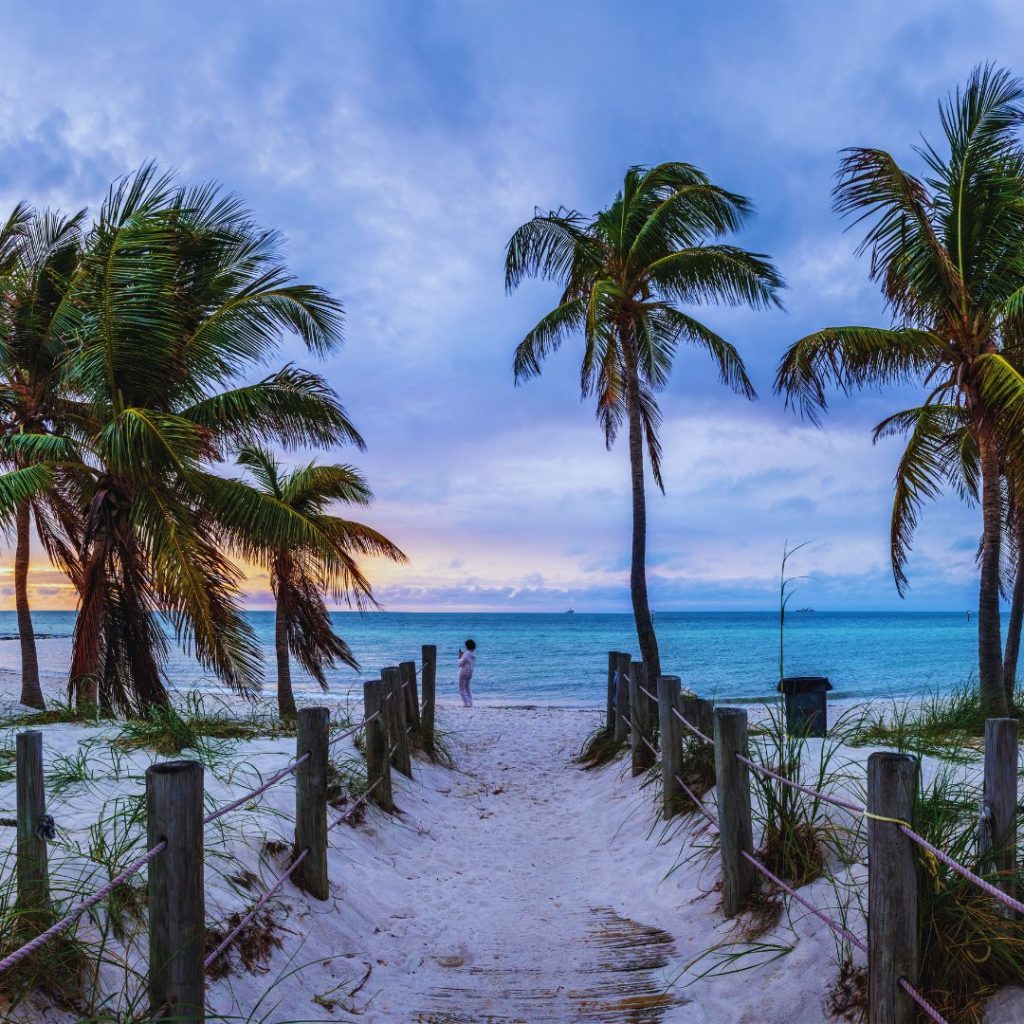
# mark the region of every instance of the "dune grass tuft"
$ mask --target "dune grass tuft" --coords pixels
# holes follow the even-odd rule
[[[999,904],[945,865],[922,858],[919,874],[920,966],[919,988],[952,1024],[982,1024],[986,999],[1004,985],[1024,985],[1024,920],[1005,916]],[[990,882],[997,881],[990,862],[979,860],[979,829],[977,817],[977,792],[956,779],[951,770],[942,770],[918,795],[915,808],[915,829],[931,843]],[[1017,866],[1017,892],[1024,891],[1024,865]]]
[[[19,711],[0,718],[0,728],[7,728],[23,726],[34,726],[53,724],[89,724],[112,720],[112,715],[93,704],[75,704],[57,699],[51,698],[46,709],[41,711],[33,710]]]
[[[627,747],[626,742],[615,742],[614,731],[602,725],[587,737],[576,760],[586,770],[596,769],[615,760]]]
[[[986,716],[977,685],[969,680],[948,693],[933,692],[919,701],[897,700],[881,703],[873,703],[853,716],[848,716],[843,739],[852,746],[882,746],[921,756],[929,755],[960,764],[974,763],[982,758]],[[1024,691],[1018,691],[1014,702],[1015,714],[1020,717],[1024,708]]]
[[[682,752],[680,766],[680,777],[699,798],[704,796],[716,785],[716,772],[713,746],[694,735],[687,733],[682,739]],[[696,811],[689,797],[683,794],[686,809]]]
[[[761,829],[761,844],[756,854],[769,870],[785,881],[797,887],[808,884],[824,875],[830,860],[849,861],[853,855],[849,844],[844,843],[845,825],[833,822],[826,802],[752,769],[750,775],[755,817]],[[826,794],[842,790],[849,783],[848,768],[837,760],[842,741],[836,736],[822,741],[820,753],[811,759],[817,766],[809,774],[804,772],[808,751],[808,737],[788,734],[783,704],[779,700],[768,705],[765,723],[751,744],[751,759],[766,768],[795,782]]]

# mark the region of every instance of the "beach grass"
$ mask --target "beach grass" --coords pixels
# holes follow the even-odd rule
[[[835,821],[825,801],[752,769],[750,775],[755,825],[760,827],[761,843],[756,856],[778,877],[798,888],[824,876],[831,862],[848,862],[851,856],[844,823]],[[825,793],[846,790],[853,782],[849,764],[840,757],[842,740],[835,735],[823,741],[820,750],[810,756],[807,735],[788,733],[782,701],[774,701],[766,705],[764,721],[750,746],[751,759],[765,768],[814,790]]]
[[[588,770],[596,769],[615,760],[627,747],[626,742],[616,742],[613,730],[602,725],[587,736],[576,759],[577,763],[581,765]]]
[[[923,756],[933,756],[956,764],[969,764],[982,759],[986,715],[977,685],[973,680],[967,680],[948,693],[933,692],[918,700],[894,699],[890,702],[872,702],[855,713],[846,714],[841,730],[844,741],[854,747],[891,747],[899,752]],[[1024,714],[1024,691],[1018,690],[1014,702],[1014,713],[1018,718]]]
[[[921,856],[919,876],[920,964],[920,990],[952,1024],[982,1024],[987,998],[1004,985],[1024,985],[1024,919],[1007,915],[999,904],[967,880],[937,860]],[[979,858],[979,833],[976,786],[966,785],[951,768],[943,768],[928,785],[919,788],[915,809],[915,828],[924,838],[989,881],[998,880],[988,863]],[[1016,874],[1017,892],[1024,891],[1024,864],[1019,861]]]

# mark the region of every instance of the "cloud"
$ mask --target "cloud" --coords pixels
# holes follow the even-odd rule
[[[774,255],[789,283],[784,313],[711,308],[699,314],[743,351],[762,399],[753,405],[721,390],[705,357],[684,350],[663,399],[667,495],[650,494],[652,591],[659,607],[769,605],[782,542],[811,539],[821,601],[843,606],[959,607],[973,600],[975,513],[947,499],[928,509],[910,567],[915,590],[905,606],[895,595],[888,567],[888,520],[898,443],[870,444],[870,425],[917,398],[912,388],[837,399],[822,431],[802,423],[771,394],[777,360],[791,341],[830,323],[883,323],[884,309],[855,243],[831,210],[830,189],[840,147],[863,143],[887,146],[911,163],[919,132],[936,135],[936,100],[982,58],[1013,62],[1024,17],[1012,3],[936,7],[922,2],[839,5],[689,5],[588,2],[546,4],[541,25],[532,5],[456,3],[147,5],[134,12],[131,33],[116,8],[39,4],[9,12],[0,85],[0,202],[97,206],[108,181],[153,157],[192,180],[213,177],[247,198],[259,220],[282,230],[295,272],[336,292],[348,308],[347,348],[323,367],[371,445],[366,456],[334,451],[324,457],[361,463],[378,497],[366,516],[412,555],[410,567],[370,567],[389,607],[627,608],[629,498],[624,446],[606,452],[591,409],[578,398],[578,345],[569,343],[549,360],[542,378],[514,390],[509,366],[514,345],[558,297],[556,285],[530,282],[511,297],[504,295],[503,249],[511,231],[534,211],[564,204],[590,213],[609,201],[630,163],[687,158],[755,201],[759,212],[737,241]],[[36,554],[33,599],[67,605],[74,597]],[[247,598],[261,608],[273,601],[265,575],[251,574]],[[54,43],[74,39],[74,59],[53,61]],[[290,341],[280,359],[311,360]],[[615,63],[593,60],[614,47]]]

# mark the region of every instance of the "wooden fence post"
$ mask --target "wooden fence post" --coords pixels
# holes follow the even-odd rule
[[[309,707],[298,710],[296,756],[300,758],[308,752],[310,756],[297,767],[295,773],[295,855],[309,850],[293,877],[297,885],[316,899],[325,900],[329,897],[329,884],[327,862],[327,780],[329,757],[329,709],[325,707]]]
[[[615,688],[615,716],[614,739],[617,745],[625,742],[627,738],[629,711],[629,681],[631,662],[630,654],[619,652],[617,662],[617,678]]]
[[[749,757],[747,715],[743,709],[725,707],[714,709],[714,731],[720,854],[722,869],[722,904],[724,916],[729,919],[737,915],[753,888],[755,880],[754,868],[741,854],[754,854],[749,775],[748,767],[736,757],[737,753]]]
[[[988,827],[982,831],[991,842],[991,861],[1000,877],[995,883],[1010,896],[1015,896],[1015,879],[1017,863],[1018,753],[1018,720],[1014,718],[989,718],[985,724],[985,754],[982,813],[984,822]],[[1013,910],[1004,907],[1003,912],[1009,917],[1015,916]]]
[[[422,711],[421,722],[424,735],[425,748],[428,754],[433,755],[435,751],[435,714],[437,650],[436,645],[423,645],[421,652]]]
[[[714,728],[713,707],[711,701],[705,699],[689,696],[681,696],[679,700],[679,709],[684,718],[707,736],[712,737]],[[686,730],[687,735],[692,736],[693,734]]]
[[[205,922],[203,830],[203,767],[198,761],[182,760],[155,763],[146,770],[147,826],[149,848],[163,841],[168,845],[148,866],[149,920],[149,968],[148,989],[153,1018],[170,1018],[177,1024],[203,1024],[205,1017],[205,970],[204,966]]]
[[[660,743],[662,763],[662,779],[663,813],[666,821],[680,810],[684,795],[677,779],[681,772],[682,747],[680,733],[681,726],[674,712],[678,705],[681,682],[679,677],[661,675],[657,680]]]
[[[400,673],[398,667],[389,667],[382,670],[382,677],[389,715],[389,739],[393,752],[391,758],[392,766],[411,779],[411,759],[406,720],[406,707],[402,689]]]
[[[388,736],[387,719],[384,709],[384,691],[382,681],[364,682],[365,751],[367,766],[367,784],[372,786],[379,781],[370,798],[379,807],[390,814],[394,809],[390,761],[388,757]]]
[[[19,912],[25,914],[25,923],[34,935],[44,930],[52,921],[48,867],[47,836],[52,837],[52,823],[46,814],[42,748],[42,732],[35,730],[26,730],[16,736],[17,904]]]
[[[630,736],[632,771],[634,777],[640,775],[655,762],[655,758],[647,744],[649,742],[653,743],[653,733],[649,700],[643,692],[643,688],[648,688],[648,676],[645,663],[640,662],[632,664],[630,676],[629,696],[631,712],[630,716],[634,726]]]
[[[615,710],[615,682],[618,665],[618,660],[621,656],[620,652],[608,651],[607,685],[606,722],[606,731],[610,734],[614,734],[616,717]]]
[[[913,842],[889,818],[912,824],[917,768],[916,758],[892,752],[875,752],[868,757],[868,914],[869,1024],[906,1024],[917,1019],[915,1004],[898,984],[900,977],[913,985],[917,982],[918,965],[917,874]]]
[[[415,730],[420,726],[420,708],[417,681],[416,665],[414,661],[407,661],[399,664],[399,670],[402,681],[406,700],[406,713],[407,723],[411,723]]]

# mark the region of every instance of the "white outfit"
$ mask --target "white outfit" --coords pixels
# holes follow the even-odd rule
[[[458,662],[459,689],[462,700],[465,707],[472,707],[472,697],[470,685],[475,665],[476,652],[467,650],[460,655]]]

